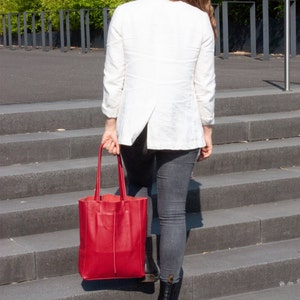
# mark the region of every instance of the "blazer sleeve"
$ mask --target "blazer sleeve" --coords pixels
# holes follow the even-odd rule
[[[206,13],[203,19],[203,34],[202,43],[201,47],[200,52],[196,66],[194,82],[196,99],[197,99],[200,118],[203,125],[210,125],[214,124],[214,117],[215,95],[215,68],[214,55],[215,41],[213,32],[209,18]]]
[[[122,97],[123,88],[124,84],[124,76],[125,64],[123,47],[122,34],[122,21],[121,10],[119,6],[115,11],[112,18],[109,28],[106,49],[106,54],[104,70],[103,83],[103,95],[102,110],[103,114],[110,118],[115,118],[117,117],[120,104]]]

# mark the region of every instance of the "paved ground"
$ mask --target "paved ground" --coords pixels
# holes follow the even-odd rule
[[[76,99],[102,99],[102,76],[104,60],[104,50],[95,50],[87,54],[81,54],[79,49],[74,49],[69,52],[62,53],[59,49],[47,52],[39,50],[26,51],[22,49],[12,50],[0,48],[0,104],[7,103],[20,103],[41,101],[54,101]],[[284,57],[271,57],[269,61],[264,61],[260,58],[254,59],[248,56],[242,56],[232,55],[229,59],[225,60],[220,57],[216,57],[217,90],[263,87],[278,86],[284,89]],[[291,67],[290,76],[292,84],[300,84],[300,56],[291,59]]]

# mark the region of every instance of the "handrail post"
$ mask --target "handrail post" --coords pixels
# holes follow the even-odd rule
[[[269,60],[269,56],[270,52],[269,47],[269,9],[269,0],[263,0],[263,59],[265,60]]]
[[[285,0],[285,52],[284,67],[284,71],[285,91],[290,91],[290,71],[289,67],[290,67],[289,63],[290,55],[290,0]]]
[[[25,50],[28,50],[28,39],[27,24],[27,12],[24,12],[23,14],[24,30],[24,46]]]
[[[11,13],[8,13],[8,35],[9,47],[10,49],[14,48],[12,46],[12,35],[11,20]]]
[[[32,46],[33,50],[35,48],[37,48],[36,33],[36,16],[34,11],[32,14],[31,12],[32,28]]]
[[[223,55],[224,59],[227,59],[229,55],[229,40],[228,21],[228,2],[226,1],[222,1],[222,8],[223,26]]]
[[[250,29],[251,47],[251,55],[254,59],[255,58],[257,54],[256,49],[256,15],[255,8],[256,10],[255,2],[251,4],[250,11]]]
[[[6,36],[6,16],[5,14],[1,14],[2,18],[2,31],[3,45],[4,49],[7,45]]]
[[[86,34],[86,46],[87,52],[90,52],[90,43],[91,45],[90,38],[90,23],[89,14],[89,10],[86,10],[85,18]]]
[[[89,9],[80,9],[80,21],[81,39],[81,53],[84,54],[87,52],[90,52],[90,24],[89,13]]]
[[[52,26],[52,21],[50,16],[48,16],[48,24],[49,40],[49,49],[52,50],[53,48],[53,41]]]
[[[3,47],[7,47],[7,43],[6,30],[6,15],[4,14],[2,14],[2,22],[3,38]]]
[[[290,24],[291,28],[290,28],[291,46],[291,57],[296,57],[297,53],[297,43],[296,22],[296,0],[292,0],[291,3],[292,1],[290,8]]]
[[[66,31],[67,47],[67,51],[69,51],[71,46],[70,30],[70,11],[66,11]]]
[[[103,21],[104,27],[103,25],[104,29],[104,50],[106,53],[106,47],[108,34],[109,24],[110,23],[109,16],[109,10],[106,8],[104,8],[103,11]]]
[[[41,23],[42,37],[42,50],[45,51],[46,51],[46,42],[45,27],[45,23],[44,12],[41,12],[40,15],[41,19]]]
[[[59,11],[60,33],[60,40],[61,48],[61,52],[64,52],[65,45],[64,38],[64,11],[62,10]]]
[[[218,37],[216,41],[215,51],[215,55],[218,56],[220,55],[221,51],[221,43],[220,22],[220,7],[218,3],[213,3],[213,4],[215,7],[214,13],[216,21]]]
[[[18,47],[21,48],[22,46],[21,32],[20,19],[20,13],[18,13],[17,16],[17,24],[18,40]]]
[[[85,15],[84,17],[85,12],[84,9],[80,9],[80,19],[81,35],[81,51],[83,55],[85,52],[85,21],[84,23]]]

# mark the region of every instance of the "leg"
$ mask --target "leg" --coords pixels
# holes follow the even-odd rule
[[[162,282],[161,285],[163,290],[159,299],[177,299],[179,292],[177,285],[181,284],[182,275],[181,273],[186,241],[186,229],[185,210],[187,193],[192,170],[198,153],[198,149],[185,151],[157,151],[157,180],[158,202],[158,210],[160,221],[161,240],[160,241],[160,263],[161,273],[160,277]],[[171,284],[178,284],[169,289],[171,294],[176,290],[176,296],[169,298],[167,297],[163,298],[162,294],[166,292],[165,283]]]
[[[121,153],[127,173],[128,185],[127,190],[127,194],[131,196],[143,197],[147,197],[148,201],[147,214],[147,228],[146,251],[145,271],[146,275],[144,281],[147,282],[157,281],[159,273],[158,268],[153,259],[152,235],[151,231],[153,212],[151,193],[153,178],[153,173],[155,157],[154,151],[147,150],[146,145],[146,137],[147,133],[145,129],[132,146],[125,146],[121,145]]]
[[[148,197],[147,224],[147,236],[151,236],[151,230],[153,210],[152,205],[151,193],[153,178],[153,171],[154,167],[155,155],[154,151],[148,151],[146,145],[147,133],[147,129],[145,128],[136,140],[132,146],[127,146],[121,145],[121,154],[127,173],[128,184],[127,189],[127,194],[131,196],[144,197]]]

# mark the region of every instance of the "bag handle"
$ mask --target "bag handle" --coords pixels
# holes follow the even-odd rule
[[[120,197],[121,201],[124,201],[126,197],[126,190],[124,172],[121,157],[120,155],[117,155],[118,165],[118,173],[119,185]],[[99,147],[98,152],[98,162],[97,171],[96,182],[94,200],[101,200],[100,197],[101,174],[101,165],[102,157],[103,145],[102,143]]]

